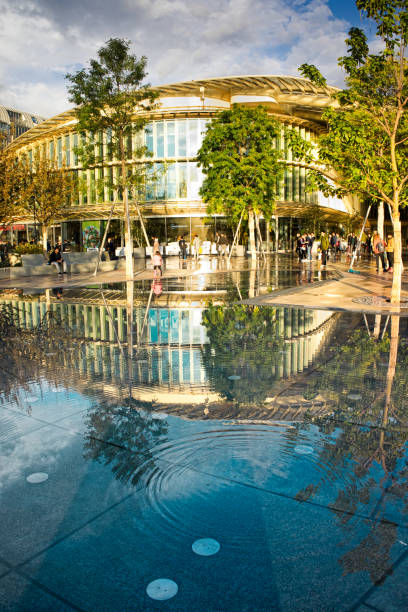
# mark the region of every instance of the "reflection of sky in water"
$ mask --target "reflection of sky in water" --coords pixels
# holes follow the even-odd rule
[[[54,335],[44,352],[30,360],[17,349],[25,334],[14,338],[8,355],[3,355],[4,383],[1,406],[2,439],[0,462],[2,558],[13,565],[25,561],[25,575],[38,581],[21,590],[7,588],[14,594],[17,609],[30,609],[29,600],[35,589],[44,589],[83,609],[156,609],[144,599],[147,584],[160,577],[176,580],[180,590],[173,601],[179,611],[197,609],[197,596],[207,610],[270,609],[294,610],[353,609],[366,603],[379,609],[406,608],[407,487],[407,319],[400,319],[395,375],[389,367],[392,321],[382,338],[385,322],[368,316],[368,329],[361,315],[294,309],[271,309],[240,305],[228,275],[210,280],[217,293],[211,308],[208,301],[190,306],[187,297],[162,296],[149,307],[142,335],[149,289],[142,295],[136,284],[133,317],[134,345],[139,334],[140,346],[130,354],[127,344],[129,335],[125,287],[105,287],[107,305],[113,308],[116,337],[98,291],[64,293],[63,300],[52,306],[74,329],[75,341]],[[16,298],[22,329],[31,329],[43,301]],[[220,552],[205,562],[192,552],[193,541],[210,537],[221,543]],[[29,484],[26,477],[42,471],[49,476],[42,484]],[[208,280],[204,274],[193,281],[200,292]],[[241,290],[249,289],[249,274],[241,278]],[[226,594],[224,575],[231,577]],[[172,284],[178,292],[184,281]],[[64,581],[58,579],[63,564]],[[260,276],[254,285],[263,287]]]

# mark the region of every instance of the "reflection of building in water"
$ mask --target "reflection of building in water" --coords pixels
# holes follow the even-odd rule
[[[76,362],[79,376],[101,381],[114,393],[114,385],[128,384],[130,375],[134,398],[173,404],[191,404],[219,400],[220,396],[211,390],[211,382],[208,378],[202,355],[203,346],[209,343],[205,327],[202,323],[203,308],[198,300],[196,307],[150,307],[141,343],[142,348],[131,362],[130,371],[126,351],[122,354],[118,342],[126,344],[127,334],[127,317],[126,306],[118,298],[117,303],[109,305],[112,315],[111,320],[104,303],[96,303],[95,295],[90,303],[71,302],[68,290],[63,297],[64,301],[46,300],[41,295],[34,299],[27,297],[3,297],[0,303],[9,304],[16,309],[21,327],[28,329],[38,326],[47,313],[56,313],[71,329],[76,341],[66,365]],[[276,338],[282,338],[284,342],[279,358],[270,370],[272,387],[274,382],[292,377],[306,369],[317,359],[337,317],[330,312],[283,308],[274,309],[276,324],[275,330]],[[146,307],[136,306],[133,310],[133,320],[136,339],[141,332],[146,311]]]

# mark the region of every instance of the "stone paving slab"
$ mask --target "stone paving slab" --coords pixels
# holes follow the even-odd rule
[[[294,307],[326,310],[358,312],[365,312],[373,314],[397,314],[401,316],[408,316],[408,278],[403,279],[401,294],[403,302],[397,306],[392,306],[389,301],[392,283],[392,276],[373,273],[370,268],[362,269],[359,274],[347,272],[347,263],[328,265],[328,271],[336,271],[336,277],[332,280],[325,280],[322,274],[322,281],[303,285],[242,301],[247,304],[270,305],[283,307],[288,306]]]

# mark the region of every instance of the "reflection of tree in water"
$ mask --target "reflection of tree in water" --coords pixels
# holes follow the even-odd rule
[[[203,312],[202,322],[206,329],[209,342],[203,349],[203,360],[207,375],[215,390],[228,400],[236,401],[241,404],[250,404],[264,401],[272,387],[274,377],[273,373],[282,360],[278,350],[283,347],[283,339],[278,336],[276,310],[271,308],[260,308],[256,306],[237,305],[231,306],[211,306]],[[241,378],[230,381],[230,376]]]
[[[84,445],[86,459],[95,460],[104,465],[109,465],[116,478],[122,482],[136,485],[145,470],[151,467],[154,460],[154,448],[167,440],[166,436],[168,427],[165,421],[157,419],[146,411],[140,410],[141,404],[132,399],[128,398],[118,403],[111,401],[99,401],[89,409],[86,419],[87,428]]]
[[[399,340],[399,316],[393,316],[391,324],[391,335],[381,340],[365,335],[360,330],[353,333],[343,346],[338,347],[335,356],[319,368],[320,381],[315,379],[308,387],[308,394],[317,389],[327,391],[338,399],[333,420],[313,419],[322,434],[333,436],[327,439],[319,455],[318,463],[329,466],[332,473],[341,473],[347,470],[347,484],[338,490],[337,498],[330,506],[336,514],[338,521],[350,532],[361,528],[361,520],[355,521],[355,514],[371,517],[362,520],[369,533],[357,545],[342,556],[339,561],[345,574],[366,570],[374,583],[381,583],[392,571],[391,549],[396,540],[398,524],[387,519],[387,508],[392,507],[404,515],[408,514],[408,470],[406,454],[408,406],[407,399],[408,383],[407,379],[408,351],[405,339]],[[297,494],[297,500],[304,501],[313,498],[324,484],[322,480],[316,483],[311,483]],[[356,399],[361,393],[361,400],[346,398],[339,388],[339,375],[342,386],[350,385]],[[384,363],[386,349],[388,353],[388,367],[379,369],[379,359]],[[343,422],[340,430],[338,420]],[[400,353],[397,365],[398,348]]]
[[[47,370],[47,379],[49,383],[60,384],[63,378],[61,372],[56,365],[58,358],[58,353],[63,353],[66,348],[72,345],[72,334],[64,321],[59,314],[53,311],[47,311],[38,324],[29,329],[25,329],[21,322],[21,311],[10,304],[1,304],[0,309],[0,368],[2,372],[2,400],[19,402],[19,389],[28,390],[33,382],[40,383],[46,361],[52,361],[54,367]]]

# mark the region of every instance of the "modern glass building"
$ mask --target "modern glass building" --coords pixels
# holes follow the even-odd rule
[[[7,141],[10,142],[15,138],[23,134],[33,127],[43,122],[44,118],[38,115],[16,110],[16,109],[1,105],[0,106],[0,132],[6,134]]]
[[[220,216],[208,218],[205,205],[200,198],[199,192],[203,177],[195,159],[208,123],[219,112],[229,108],[235,103],[253,106],[261,104],[284,125],[301,133],[303,137],[313,142],[324,127],[321,117],[322,111],[333,102],[331,96],[335,89],[330,87],[317,87],[306,79],[282,76],[242,76],[189,81],[158,87],[159,102],[144,133],[127,142],[130,167],[134,162],[132,152],[141,144],[145,144],[152,155],[153,166],[150,171],[155,180],[148,181],[142,194],[138,195],[139,203],[151,234],[158,235],[161,241],[169,243],[183,233],[188,239],[196,232],[203,239],[211,239],[217,230],[227,230],[227,220]],[[31,157],[37,152],[55,159],[59,165],[67,165],[87,187],[62,212],[60,225],[53,229],[55,233],[82,246],[90,226],[101,233],[113,202],[117,202],[113,227],[116,234],[121,234],[120,220],[123,215],[120,192],[103,186],[100,179],[115,178],[119,172],[118,161],[108,155],[110,133],[101,133],[96,136],[95,148],[102,162],[92,170],[83,170],[75,153],[78,142],[75,114],[72,109],[43,122],[17,138],[10,146]],[[320,205],[328,222],[340,223],[355,210],[359,211],[359,201],[350,197],[341,200],[306,191],[307,170],[294,164],[282,130],[276,141],[276,146],[283,151],[288,164],[279,186],[275,217],[271,223],[261,223],[264,237],[271,249],[286,249],[291,247],[292,237],[301,225],[301,219],[310,204]],[[32,219],[19,219],[29,225]]]

